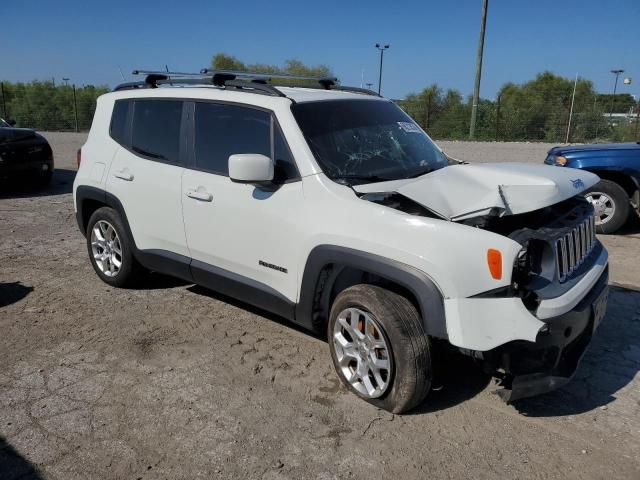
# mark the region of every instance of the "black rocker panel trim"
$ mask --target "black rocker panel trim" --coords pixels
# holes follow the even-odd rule
[[[296,322],[305,328],[312,329],[317,328],[313,321],[313,306],[316,287],[322,270],[325,266],[332,264],[336,266],[355,268],[375,275],[398,284],[412,293],[418,301],[425,328],[429,335],[440,338],[447,338],[446,325],[443,298],[435,284],[422,272],[415,268],[405,264],[369,253],[348,248],[330,245],[321,245],[314,248],[307,259],[302,280],[300,300],[296,307]],[[326,284],[322,287],[329,290],[333,284]]]
[[[283,317],[294,322],[295,304],[275,290],[267,285],[257,281],[200,261],[191,259],[191,270],[195,283],[215,291],[262,309]]]

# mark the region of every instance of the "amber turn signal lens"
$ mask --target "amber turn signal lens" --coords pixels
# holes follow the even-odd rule
[[[565,157],[561,156],[556,156],[555,159],[555,165],[561,166],[565,166],[567,162],[567,160]]]
[[[487,249],[487,262],[489,270],[493,279],[500,280],[502,277],[502,260],[501,251],[494,249]]]

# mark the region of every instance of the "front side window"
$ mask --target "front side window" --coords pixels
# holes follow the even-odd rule
[[[448,161],[445,156],[411,118],[392,102],[376,100],[333,100],[293,104],[292,111],[315,157],[325,174],[336,181],[347,184],[358,184],[415,177],[446,166]]]
[[[199,102],[195,106],[195,168],[228,176],[228,157],[233,154],[262,154],[274,159],[274,182],[281,183],[299,177],[295,163],[279,126],[272,118],[271,113],[258,109],[234,105]]]
[[[270,114],[260,110],[233,105],[209,103],[196,103],[195,110],[195,160],[197,168],[228,176],[228,157],[233,154],[262,154],[271,157],[271,138],[270,134],[271,122]]]
[[[178,100],[135,100],[134,105],[131,145],[133,151],[144,156],[171,163],[179,163],[180,130],[182,114],[183,102]]]

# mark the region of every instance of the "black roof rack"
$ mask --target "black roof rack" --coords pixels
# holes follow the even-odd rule
[[[344,87],[339,85],[336,77],[315,77],[282,73],[272,74],[227,70],[216,70],[205,68],[198,73],[186,72],[172,72],[141,70],[133,70],[132,75],[145,75],[144,81],[123,83],[117,86],[114,91],[143,88],[156,88],[160,85],[210,85],[224,88],[227,87],[275,96],[286,97],[271,81],[275,79],[286,80],[295,80],[317,83],[317,87],[307,83],[298,85],[289,83],[280,86],[329,89],[380,96],[371,90],[353,87]]]

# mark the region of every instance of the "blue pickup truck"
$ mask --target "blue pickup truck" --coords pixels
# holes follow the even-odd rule
[[[600,233],[608,234],[613,233],[625,224],[631,212],[638,212],[640,207],[640,142],[638,143],[599,144],[572,145],[568,146],[558,146],[550,149],[544,163],[551,165],[587,170],[596,174],[600,177],[601,181],[585,193],[586,198],[594,205],[596,218],[596,230]]]

